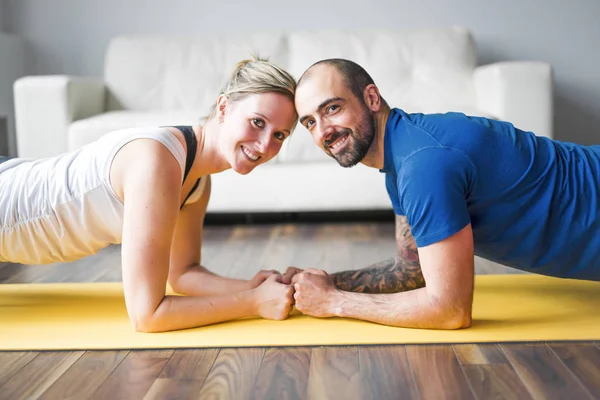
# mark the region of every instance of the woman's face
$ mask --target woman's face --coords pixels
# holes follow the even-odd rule
[[[233,102],[220,97],[219,102],[223,101],[227,102],[220,117],[221,121],[221,139],[222,151],[232,168],[240,174],[246,174],[252,171],[255,167],[268,161],[277,155],[284,141],[289,135],[294,126],[297,116],[293,101],[287,96],[277,93],[260,93],[246,96]]]

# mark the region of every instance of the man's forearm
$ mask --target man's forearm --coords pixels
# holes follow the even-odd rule
[[[418,257],[405,257],[398,256],[359,270],[347,271],[332,274],[333,279],[337,288],[344,291],[362,293],[395,293],[425,287],[425,281],[422,275]]]
[[[406,217],[397,215],[395,228],[398,251],[397,256],[360,270],[340,272],[330,275],[337,290],[332,291],[318,304],[326,310],[318,313],[324,315],[333,315],[369,321],[392,326],[417,328],[446,329],[453,329],[470,326],[471,316],[472,298],[458,296],[454,293],[441,293],[439,288],[427,287],[421,269],[419,252]],[[310,301],[302,306],[310,308]]]
[[[240,292],[250,289],[249,281],[224,277],[211,272],[204,267],[198,265],[189,268],[175,280],[170,283],[172,287],[177,293],[190,296],[206,296],[217,295]]]
[[[331,314],[340,317],[359,319],[397,327],[436,329],[456,329],[470,327],[471,319],[471,306],[444,303],[429,294],[426,287],[401,293],[385,294],[376,294],[354,293],[339,291],[330,300]]]
[[[350,292],[367,293],[396,293],[424,287],[425,283],[421,270],[418,250],[409,225],[406,216],[396,215],[395,233],[398,250],[397,256],[359,270],[342,272],[333,274],[334,283],[339,289]]]

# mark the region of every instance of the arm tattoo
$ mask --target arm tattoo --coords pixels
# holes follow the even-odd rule
[[[394,293],[424,287],[425,283],[420,266],[417,247],[405,217],[396,216],[396,240],[398,247],[398,255],[393,258],[380,262],[360,270],[339,272],[332,275],[335,284],[340,290],[363,293]]]
[[[362,293],[394,293],[424,287],[425,283],[418,261],[413,262],[397,257],[386,260],[360,270],[340,272],[333,275],[335,285],[341,290]]]

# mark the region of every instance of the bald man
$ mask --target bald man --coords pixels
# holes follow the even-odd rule
[[[296,307],[303,313],[318,317],[338,316],[361,319],[394,326],[439,329],[465,328],[471,326],[475,255],[522,270],[555,277],[600,281],[600,146],[583,146],[551,140],[516,128],[510,123],[456,113],[436,114],[412,114],[388,106],[368,73],[359,65],[349,60],[331,59],[318,62],[307,70],[299,81],[295,101],[302,125],[307,128],[317,145],[345,168],[361,163],[385,173],[387,190],[396,216],[397,256],[365,269],[328,275],[325,271],[289,269],[285,276],[294,283]]]

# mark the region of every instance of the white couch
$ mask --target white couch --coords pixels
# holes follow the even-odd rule
[[[457,111],[511,121],[518,127],[552,138],[552,72],[549,65],[539,62],[508,62],[476,66],[476,47],[472,34],[463,27],[404,32],[380,30],[358,32],[328,31],[300,31],[283,34],[256,34],[240,36],[171,37],[163,36],[123,36],[112,39],[106,54],[103,79],[68,76],[30,76],[18,80],[14,86],[19,156],[34,158],[50,156],[77,148],[112,130],[139,125],[194,124],[207,112],[221,85],[235,63],[253,53],[268,57],[298,78],[306,68],[319,59],[337,57],[352,59],[362,65],[371,75],[390,105],[411,112],[436,112]],[[208,212],[276,212],[392,209],[385,189],[383,173],[361,166],[344,170],[319,150],[303,127],[299,126],[275,159],[244,177],[229,170],[213,177],[213,191]]]

